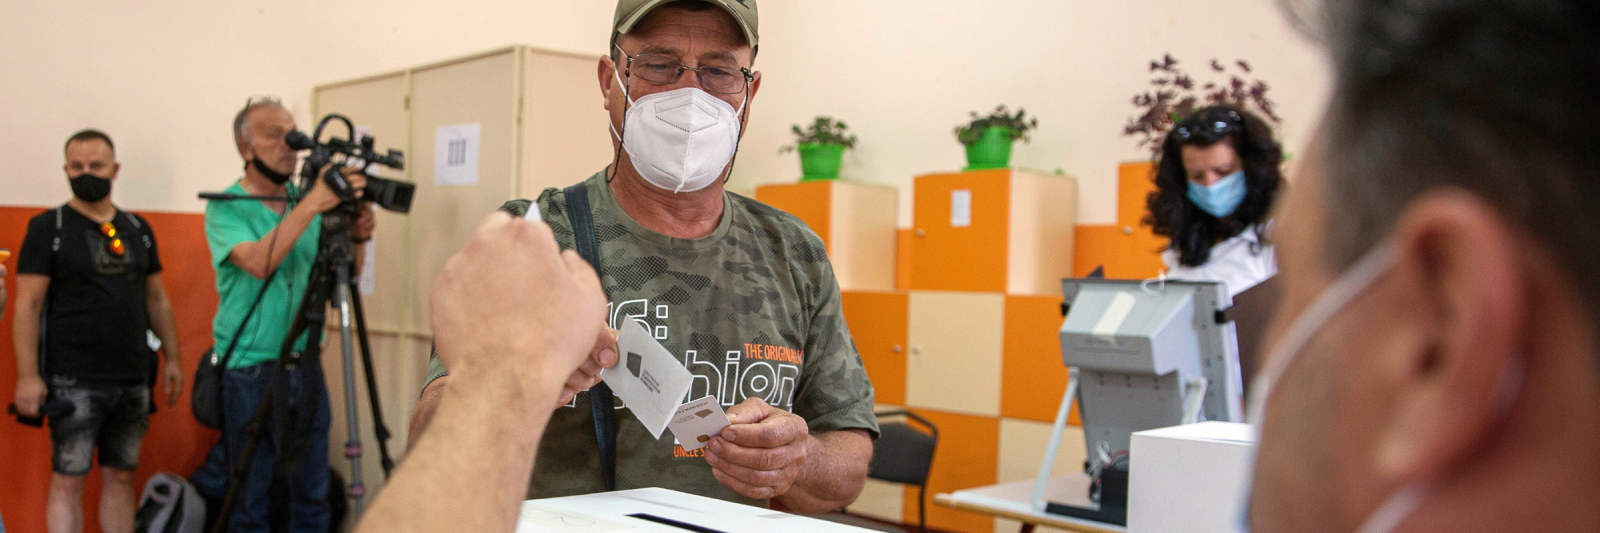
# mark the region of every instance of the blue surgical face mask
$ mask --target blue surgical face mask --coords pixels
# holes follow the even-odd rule
[[[1202,210],[1217,218],[1221,218],[1231,215],[1243,201],[1246,193],[1246,187],[1244,171],[1240,170],[1227,176],[1208,186],[1198,185],[1192,182],[1188,182],[1187,195],[1188,199]]]

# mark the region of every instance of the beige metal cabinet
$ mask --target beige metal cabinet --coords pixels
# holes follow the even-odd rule
[[[377,148],[404,149],[408,167],[403,171],[384,171],[381,175],[418,185],[409,216],[379,210],[373,249],[375,290],[364,299],[385,420],[395,434],[390,444],[396,458],[404,451],[408,420],[421,389],[432,341],[427,302],[435,279],[449,257],[460,250],[481,219],[509,199],[536,197],[544,188],[571,186],[603,168],[614,157],[596,74],[599,56],[542,50],[524,46],[511,46],[448,60],[316,86],[312,95],[313,120],[329,113],[341,113],[374,136]],[[477,178],[468,183],[438,184],[435,175],[435,142],[439,127],[478,124]],[[358,391],[365,452],[363,467],[369,488],[381,487],[381,473],[364,391]],[[336,330],[330,331],[324,359],[331,400],[343,399]],[[345,441],[343,409],[333,409],[332,443]],[[348,469],[342,447],[334,446],[329,455],[335,468]],[[332,132],[343,137],[342,126]]]

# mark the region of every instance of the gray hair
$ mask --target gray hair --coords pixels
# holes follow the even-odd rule
[[[236,143],[248,140],[249,118],[254,111],[261,108],[271,107],[286,110],[277,96],[253,96],[248,99],[246,104],[236,115],[233,122],[233,133]]]

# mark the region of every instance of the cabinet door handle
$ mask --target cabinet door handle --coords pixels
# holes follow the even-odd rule
[[[898,344],[894,344],[891,349],[893,353],[901,353],[903,350],[902,346]]]
[[[1122,230],[1125,235],[1131,235],[1133,232],[1133,228],[1130,226],[1124,226]]]
[[[914,230],[914,235],[917,237],[923,237],[925,236],[925,232],[923,229],[919,228]]]
[[[920,348],[915,346],[914,345],[911,349],[911,354],[914,355],[920,355]]]

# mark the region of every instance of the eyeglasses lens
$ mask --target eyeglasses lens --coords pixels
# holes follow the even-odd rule
[[[634,75],[651,82],[661,84],[670,84],[677,83],[684,72],[690,70],[677,60],[668,57],[649,54],[642,54],[632,58],[632,71]],[[745,78],[741,69],[722,66],[703,66],[694,70],[702,89],[708,92],[723,94],[735,94],[743,92],[745,85]]]

